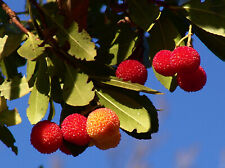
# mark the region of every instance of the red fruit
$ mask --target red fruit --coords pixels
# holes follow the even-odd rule
[[[44,153],[52,153],[56,151],[62,144],[63,138],[61,130],[59,126],[53,122],[52,122],[45,120],[43,121],[41,121],[35,125],[32,129],[30,139],[31,143],[39,152]]]
[[[154,57],[153,60],[152,65],[157,73],[158,73],[165,76],[171,76],[175,75],[176,72],[174,68],[173,69],[173,65],[172,67],[170,63],[171,60],[170,60],[172,53],[171,51],[167,50],[163,50],[159,51]]]
[[[120,122],[118,117],[115,112],[114,112],[110,109],[104,108],[100,108],[95,110],[90,113],[87,119],[87,131],[90,137],[95,140],[101,140],[101,141],[107,138],[112,136],[114,133],[118,133],[120,125]]]
[[[86,117],[80,114],[76,113],[75,113],[66,117],[63,121],[61,125],[61,129],[63,134],[63,138],[67,141],[71,143],[73,143],[77,145],[83,146],[88,144],[90,140],[90,138],[87,133],[86,127],[86,123],[87,119]]]
[[[205,84],[207,80],[207,76],[204,70],[200,65],[199,68],[195,71],[191,73],[178,73],[177,76],[177,81],[179,86],[184,90],[190,92],[198,91],[198,90],[202,89]]]
[[[130,81],[134,83],[144,84],[146,82],[147,78],[147,71],[144,65],[139,62],[140,61],[134,60],[126,60],[122,62],[121,62],[118,67],[116,71],[116,77],[121,78],[125,81]]]
[[[72,155],[72,153],[70,151],[66,146],[64,140],[63,142],[59,149],[60,149],[60,151],[68,155]]]
[[[200,63],[200,57],[197,51],[191,47],[183,46],[177,48],[172,52],[171,59],[171,65],[175,70],[177,72],[194,72],[199,67]]]

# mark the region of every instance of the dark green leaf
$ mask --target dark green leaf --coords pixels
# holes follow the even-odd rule
[[[58,78],[54,76],[51,78],[51,96],[53,100],[57,103],[62,103],[63,101],[63,95],[61,86]]]
[[[165,10],[163,12],[153,27],[150,31],[150,37],[148,38],[149,48],[149,60],[152,60],[155,54],[161,50],[173,50],[178,42],[183,36],[183,34],[181,34],[171,19],[173,17],[167,17],[171,15],[170,14],[169,11]],[[181,23],[178,24],[182,24],[182,21]]]
[[[50,107],[48,119],[49,121],[53,119],[55,115],[55,109],[53,100],[50,99],[49,103],[50,101]]]
[[[205,31],[202,29],[196,26],[194,26],[194,31],[195,33],[198,37],[212,52],[218,57],[222,60],[225,61],[225,54],[224,50],[225,46],[225,37],[223,36],[216,35]]]
[[[9,17],[6,13],[1,7],[0,9],[0,22],[5,23],[7,23],[9,19]]]
[[[201,3],[201,1],[191,1],[183,6],[182,7],[186,12],[186,18],[192,22],[199,27],[203,29],[208,32],[225,37],[225,21],[224,23],[225,17],[225,9],[224,11],[225,5],[225,0],[206,0],[205,2]],[[175,7],[175,9],[180,9],[180,7]]]
[[[96,90],[97,95],[101,104],[102,105],[113,110],[118,116],[120,120],[120,127],[125,130],[129,132],[136,130],[137,133],[143,133],[148,132],[151,128],[151,121],[150,116],[148,112],[145,107],[144,107],[140,104],[133,98],[132,98],[128,95],[126,95],[126,92],[122,92],[121,90],[113,89],[105,89],[105,88],[100,90]]]
[[[115,36],[115,38],[112,43],[112,47],[109,50],[109,54],[114,54],[114,57],[111,62],[111,65],[116,65],[118,64],[129,57],[132,53],[134,49],[136,40],[137,40],[137,33],[135,33],[133,29],[130,28],[130,25],[124,24],[126,25],[121,25],[120,28]]]
[[[131,0],[127,1],[129,9],[129,13],[132,21],[139,26],[145,31],[147,31],[150,26],[155,20],[159,14],[159,12],[160,12],[158,7],[152,3],[151,3],[147,0],[140,0],[142,1],[136,0]]]
[[[7,147],[11,148],[13,152],[17,155],[18,153],[18,148],[14,145],[15,141],[15,140],[12,134],[7,127],[3,126],[0,125],[0,139]]]

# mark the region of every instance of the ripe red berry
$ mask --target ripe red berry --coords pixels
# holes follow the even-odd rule
[[[177,72],[192,72],[196,70],[199,67],[200,63],[200,57],[197,51],[191,47],[183,46],[177,48],[172,52],[171,59],[171,65],[175,70]]]
[[[77,145],[83,146],[88,144],[90,140],[90,138],[87,133],[86,127],[86,123],[87,119],[86,117],[80,114],[76,113],[75,113],[66,117],[63,121],[61,125],[61,129],[63,134],[63,138],[67,141],[71,143],[73,143]]]
[[[144,84],[146,82],[147,78],[147,71],[144,65],[138,61],[136,60],[126,60],[122,62],[121,62],[118,67],[116,71],[116,77],[121,78],[125,81],[130,81],[134,83]]]
[[[172,60],[170,60],[172,53],[171,51],[167,50],[162,50],[157,53],[156,54],[153,59],[152,65],[157,73],[158,73],[165,76],[171,76],[175,75],[176,72],[173,66],[171,66],[170,61]]]
[[[205,84],[207,80],[207,76],[204,70],[200,65],[199,67],[196,71],[189,73],[178,73],[177,76],[177,81],[179,86],[184,90],[188,92],[192,92],[197,91],[201,89],[202,89]]]
[[[61,130],[59,126],[53,122],[52,122],[45,120],[43,121],[41,121],[35,125],[32,129],[30,139],[31,143],[39,152],[44,153],[51,153],[56,151],[62,144],[63,138]]]
[[[60,149],[60,151],[68,155],[72,155],[72,154],[65,144],[64,140],[63,142],[59,149]]]

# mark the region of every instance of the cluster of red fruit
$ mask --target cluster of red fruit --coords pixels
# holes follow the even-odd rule
[[[50,153],[54,152],[58,149],[67,154],[72,154],[70,150],[66,147],[65,142],[68,142],[77,146],[85,147],[86,146],[94,145],[100,149],[104,150],[115,147],[119,144],[121,136],[119,131],[120,123],[119,119],[115,112],[109,109],[105,108],[100,108],[93,111],[89,114],[87,118],[81,114],[75,113],[68,116],[64,119],[61,125],[61,128],[55,123],[47,120],[41,121],[32,128],[30,140],[32,145],[41,153]]]
[[[197,91],[201,89],[202,89],[206,82],[207,78],[206,74],[204,70],[200,65],[200,56],[196,50],[191,47],[185,46],[180,46],[182,47],[178,47],[172,51],[168,50],[162,50],[157,53],[154,57],[153,60],[152,65],[157,73],[158,73],[165,76],[173,76],[177,73],[177,82],[180,87],[181,88],[186,91],[191,92]]]

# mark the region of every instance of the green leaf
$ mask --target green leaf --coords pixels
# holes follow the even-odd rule
[[[45,59],[43,58],[40,63],[38,68],[38,72],[36,80],[33,88],[29,98],[29,103],[28,101],[29,106],[27,109],[27,116],[31,124],[35,124],[41,120],[45,115],[47,111],[49,102],[49,95],[50,89],[49,76],[47,73],[47,65]]]
[[[151,117],[150,116],[151,122],[151,129],[149,131],[142,133],[137,133],[136,130],[135,130],[131,132],[125,131],[127,134],[135,138],[140,139],[151,139],[151,134],[154,133],[158,132],[159,124],[158,118],[158,114],[156,109],[152,103],[147,96],[143,95],[144,96],[136,95],[135,96],[135,100],[139,101],[137,102],[139,103],[148,110],[148,112]],[[134,98],[133,95],[132,97]]]
[[[154,90],[143,85],[136,83],[132,83],[128,81],[124,81],[113,76],[107,77],[95,77],[93,76],[91,77],[97,80],[102,83],[109,85],[118,87],[126,89],[135,91],[139,92],[143,92],[153,94],[164,94],[156,90]]]
[[[9,16],[7,15],[5,11],[1,8],[0,9],[0,22],[4,23],[8,23]]]
[[[6,35],[2,38],[0,38],[0,61],[5,57],[9,55],[19,47],[21,43],[25,38],[25,35],[23,34],[15,34],[11,35]]]
[[[171,76],[167,77],[160,74],[155,71],[153,67],[153,71],[156,77],[160,82],[163,86],[171,92],[175,91],[176,87],[177,87],[176,76]]]
[[[163,12],[150,31],[150,37],[148,38],[149,48],[149,60],[152,60],[156,53],[160,51],[161,50],[171,50],[171,51],[175,48],[176,44],[183,36],[177,28],[175,24],[173,23],[172,18],[170,15],[169,11],[165,10]],[[182,21],[181,23],[178,24],[182,24]],[[183,42],[182,45],[184,44]]]
[[[17,155],[18,153],[18,148],[14,145],[15,141],[15,139],[12,134],[7,127],[3,126],[0,125],[0,130],[1,134],[0,135],[0,139],[7,147],[11,148],[13,152]]]
[[[36,61],[34,61],[28,60],[27,63],[27,72],[26,70],[27,78],[27,82],[29,82],[33,76],[35,71],[36,65]]]
[[[83,29],[80,33],[79,31],[79,27],[77,23],[75,22],[67,29],[64,28],[61,23],[60,24],[57,20],[53,20],[53,21],[58,28],[59,29],[58,34],[59,41],[62,46],[68,41],[70,45],[70,47],[68,51],[69,54],[77,58],[78,59],[90,61],[96,60],[94,58],[96,55],[95,45],[92,41],[91,43],[91,38],[88,33],[84,30]]]
[[[5,97],[6,99],[11,100],[19,98],[29,93],[30,91],[30,87],[29,89],[28,83],[25,77],[19,77],[17,76],[12,79],[8,80],[5,80],[0,86],[0,95]]]
[[[224,11],[225,5],[225,0],[219,0],[221,1],[215,0],[206,0],[206,1],[202,3],[199,1],[191,1],[183,6],[181,7],[186,11],[187,15],[186,18],[199,27],[203,29],[208,32],[225,37],[225,21],[224,23],[225,17],[225,9]],[[179,7],[176,8],[179,9]]]
[[[89,81],[88,83],[88,75],[79,72],[75,69],[69,65],[66,65],[67,70],[65,75],[65,79],[63,89],[63,98],[66,103],[72,106],[83,106],[89,104],[93,99],[95,95],[95,91],[94,93],[93,88],[94,86],[92,81]]]
[[[8,36],[6,35],[2,38],[0,38],[0,62],[3,57],[2,58],[2,54],[4,50],[4,47],[8,38]]]
[[[192,27],[194,28],[194,32],[198,37],[208,48],[209,49],[218,57],[222,60],[225,61],[225,54],[224,50],[225,46],[225,37],[216,35],[205,31],[202,29],[196,26]]]
[[[25,58],[29,60],[33,60],[37,58],[44,53],[45,47],[43,47],[40,45],[44,42],[43,41],[39,39],[39,37],[30,33],[29,34],[28,38],[25,42],[17,51],[20,56]]]
[[[115,38],[112,43],[112,47],[109,50],[109,54],[114,54],[114,58],[112,60],[110,65],[116,65],[118,64],[129,57],[132,53],[135,46],[135,43],[137,39],[137,33],[134,32],[130,27],[130,25],[124,24],[126,25],[121,25],[121,30],[120,28],[115,36]]]
[[[101,104],[102,105],[113,110],[118,116],[120,120],[120,127],[125,130],[129,132],[136,130],[137,133],[141,133],[149,131],[151,127],[150,115],[146,109],[134,99],[119,90],[113,89],[107,89],[103,88],[105,89],[96,90],[97,95]]]
[[[2,72],[6,77],[8,79],[15,78],[13,77],[19,75],[17,68],[21,66],[25,65],[26,61],[24,58],[20,57],[16,51],[14,51],[14,52],[7,56],[8,57],[2,58],[4,59],[0,61],[1,70]]]
[[[16,125],[20,123],[21,123],[22,120],[16,108],[12,110],[9,110],[7,104],[6,99],[4,97],[0,97],[0,125],[4,125],[4,124],[8,126]]]
[[[2,111],[0,111],[0,124],[4,124],[8,126],[11,126],[19,124],[23,121],[22,120],[16,108],[12,110],[7,110],[9,109]]]
[[[2,96],[0,98],[0,112],[7,110],[8,110],[7,102],[5,98]]]
[[[145,31],[147,31],[147,30],[150,26],[155,20],[159,14],[159,12],[160,12],[158,7],[152,3],[151,3],[147,0],[141,0],[143,1],[135,0],[131,0],[127,1],[129,9],[129,14],[130,16],[132,21],[139,26]]]

